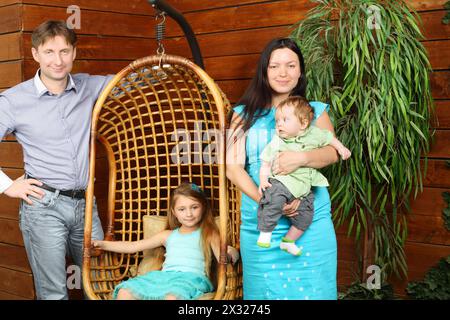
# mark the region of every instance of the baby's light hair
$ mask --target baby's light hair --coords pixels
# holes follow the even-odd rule
[[[310,125],[314,118],[314,112],[307,99],[301,96],[290,96],[278,104],[277,109],[280,110],[284,107],[289,106],[293,106],[295,115],[301,124],[302,123],[307,122],[308,126]]]

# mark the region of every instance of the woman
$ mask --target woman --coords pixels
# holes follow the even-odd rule
[[[242,191],[240,245],[243,267],[243,287],[244,299],[337,299],[336,281],[337,259],[336,237],[331,217],[331,204],[327,187],[314,187],[314,215],[312,224],[297,243],[304,253],[299,257],[282,252],[277,245],[267,249],[256,246],[259,233],[257,226],[257,210],[260,197],[258,190],[261,161],[259,157],[264,147],[271,139],[275,131],[275,106],[290,95],[298,95],[305,96],[306,82],[304,61],[300,50],[291,38],[273,39],[264,49],[259,60],[256,74],[247,89],[230,116],[229,123],[233,135],[227,149],[227,177]],[[339,156],[333,147],[328,146],[306,152],[283,152],[277,156],[272,167],[273,174],[287,174],[300,167],[322,168],[337,161]],[[318,102],[309,102],[314,109],[314,123],[317,127],[334,132],[333,126],[327,113],[328,105]],[[288,218],[282,217],[273,233],[272,238],[277,244],[289,228]],[[298,199],[284,207],[284,214],[291,215],[301,203]]]

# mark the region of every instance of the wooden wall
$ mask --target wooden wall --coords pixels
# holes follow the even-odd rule
[[[81,29],[76,31],[79,36],[78,55],[73,72],[87,72],[93,74],[115,73],[132,60],[155,52],[154,29],[155,22],[153,10],[145,0],[131,0],[124,2],[112,0],[99,1],[81,0],[0,0],[0,91],[32,77],[37,69],[30,52],[30,34],[37,25],[47,19],[67,19],[66,7],[75,4],[81,8]],[[259,53],[267,42],[274,37],[288,35],[290,26],[303,18],[312,4],[305,0],[283,0],[273,1],[251,0],[167,0],[176,8],[184,14],[197,36],[203,56],[206,70],[216,81],[232,102],[236,101],[243,92],[254,72]],[[409,4],[420,12],[423,23],[422,29],[426,37],[424,44],[428,50],[433,68],[432,81],[433,96],[436,101],[439,122],[433,125],[436,129],[436,138],[429,156],[428,169],[424,191],[412,204],[412,213],[408,216],[409,234],[406,249],[409,268],[409,280],[421,279],[426,271],[442,257],[450,254],[450,239],[443,225],[441,215],[444,203],[440,193],[450,189],[450,169],[445,167],[445,160],[450,158],[450,27],[439,23],[445,14],[442,7],[446,0],[407,0]],[[18,202],[0,195],[0,299],[20,298],[29,299],[34,297],[32,279],[17,221]],[[338,228],[338,283],[341,287],[358,279],[355,242],[345,236],[345,228]],[[13,178],[23,173],[21,148],[11,136],[0,144],[0,166]],[[164,44],[167,53],[191,57],[188,45],[180,28],[169,18]],[[105,172],[97,182],[97,194],[100,211],[105,209]],[[405,281],[394,280],[397,293],[404,294]],[[104,170],[105,166],[100,165],[97,170]]]

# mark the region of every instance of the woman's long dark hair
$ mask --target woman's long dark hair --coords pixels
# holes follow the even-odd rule
[[[243,113],[241,115],[241,122],[237,125],[245,132],[250,128],[259,117],[263,116],[270,111],[269,109],[272,99],[272,90],[269,84],[267,73],[270,57],[273,51],[279,49],[288,48],[297,54],[300,64],[301,75],[297,85],[292,91],[290,95],[299,95],[305,97],[307,83],[306,78],[306,71],[304,63],[304,59],[300,49],[292,38],[277,38],[270,41],[266,46],[262,52],[259,59],[255,76],[254,76],[244,94],[236,104],[237,105],[244,105]],[[228,123],[231,124],[232,110],[228,116]]]

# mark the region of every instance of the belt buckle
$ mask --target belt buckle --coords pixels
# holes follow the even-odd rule
[[[79,191],[81,190],[72,190],[71,194],[72,192],[72,198],[77,198],[78,200],[79,196]]]
[[[81,199],[85,197],[84,196],[85,191],[81,189],[79,190],[73,190],[72,193],[72,198],[76,198],[79,199],[77,198]]]

